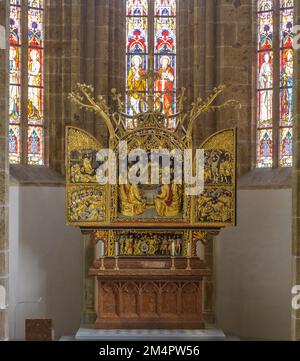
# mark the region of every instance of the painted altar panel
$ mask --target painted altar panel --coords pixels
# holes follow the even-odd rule
[[[195,198],[194,220],[195,224],[201,225],[203,227],[213,227],[222,228],[236,225],[236,181],[237,177],[236,164],[236,129],[228,129],[215,134],[203,143],[201,147],[204,151],[204,180],[205,188],[203,193]]]
[[[78,128],[68,127],[66,131],[67,146],[66,149],[66,182],[67,186],[66,203],[66,210],[67,224],[77,226],[93,226],[98,225],[107,221],[107,211],[108,213],[107,201],[109,193],[109,189],[105,186],[99,184],[97,180],[97,169],[98,165],[96,155],[102,147],[98,141],[86,132]]]
[[[211,136],[201,147],[204,151],[204,191],[199,195],[188,195],[183,181],[184,171],[181,175],[183,184],[176,184],[175,179],[176,159],[171,157],[169,164],[170,184],[162,184],[162,177],[168,172],[162,167],[158,170],[159,178],[157,185],[150,182],[154,166],[150,152],[154,149],[166,150],[168,159],[174,150],[185,151],[186,145],[169,132],[149,127],[138,130],[123,139],[127,143],[126,155],[136,149],[143,150],[148,164],[146,168],[147,175],[144,183],[133,184],[129,183],[112,185],[108,184],[100,185],[98,171],[100,165],[98,154],[102,148],[99,142],[89,134],[79,129],[70,127],[67,130],[67,175],[67,222],[73,225],[78,225],[84,228],[89,227],[100,228],[104,226],[113,229],[128,227],[134,229],[135,225],[147,227],[151,224],[161,227],[175,225],[178,229],[204,228],[208,227],[217,229],[236,225],[236,129],[231,129],[222,131]],[[114,238],[110,243],[119,242],[121,255],[128,256],[141,256],[145,253],[155,256],[169,255],[170,250],[165,247],[164,242],[169,244],[167,235],[161,235],[161,239],[156,235],[149,233],[135,238],[135,242],[130,244],[130,234],[125,235],[114,233]],[[184,256],[184,242],[181,236],[172,240],[178,249],[178,256]],[[136,162],[127,162],[125,176],[135,171]],[[121,172],[118,168],[118,178],[120,182]],[[117,148],[114,153],[120,158]]]
[[[127,145],[127,154],[136,150],[141,150],[145,152],[145,159],[148,163],[148,167],[144,168],[146,174],[144,183],[136,184],[121,184],[114,187],[112,208],[114,216],[114,222],[121,222],[125,224],[134,223],[160,223],[164,222],[175,223],[188,223],[190,218],[189,198],[184,196],[185,188],[184,184],[179,184],[175,184],[174,179],[176,164],[176,157],[172,157],[172,151],[177,150],[184,153],[185,145],[175,135],[163,129],[157,127],[155,123],[150,123],[148,128],[143,127],[138,129],[122,139]],[[162,163],[166,162],[169,165],[165,168],[153,161],[153,150],[158,150],[163,153],[159,155]],[[136,167],[136,163],[129,161],[126,170],[128,175],[132,173]],[[162,179],[169,171],[170,179],[169,184],[163,184]],[[157,171],[159,181],[156,183],[152,183],[152,175]],[[121,158],[117,148],[116,151],[118,158]],[[180,178],[183,183],[183,173]],[[121,170],[119,170],[119,175],[121,174]]]

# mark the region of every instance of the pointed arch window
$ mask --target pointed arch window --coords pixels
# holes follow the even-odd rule
[[[9,157],[11,165],[12,164],[44,165],[44,104],[43,100],[44,96],[43,64],[44,52],[44,0],[11,0],[10,5],[10,55],[9,66],[10,78],[9,123]]]
[[[291,167],[293,164],[293,151],[292,147],[294,118],[293,120],[293,68],[294,62],[293,39],[293,34],[294,0],[258,0],[257,20],[258,24],[258,65],[257,88],[257,168],[285,167]]]
[[[126,37],[126,60],[127,74],[126,88],[128,93],[127,100],[127,111],[128,115],[132,115],[141,111],[144,107],[142,99],[148,96],[146,94],[154,94],[156,99],[161,107],[164,114],[170,117],[175,114],[176,110],[176,12],[177,0],[127,0],[126,21],[127,26]],[[158,76],[153,89],[149,89],[149,85],[143,76],[149,70],[154,70]],[[172,120],[170,120],[170,127],[172,127]]]

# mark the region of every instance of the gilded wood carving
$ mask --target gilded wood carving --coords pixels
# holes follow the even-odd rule
[[[70,99],[80,107],[98,113],[107,126],[110,134],[109,149],[114,152],[116,159],[116,184],[100,184],[99,168],[101,164],[99,155],[103,148],[99,141],[83,130],[71,126],[66,129],[66,141],[67,224],[93,231],[95,242],[102,241],[105,245],[105,256],[109,257],[117,255],[124,257],[169,257],[173,254],[179,258],[196,255],[196,242],[207,243],[207,233],[218,232],[221,228],[236,225],[236,129],[229,129],[216,133],[204,142],[200,148],[204,150],[204,188],[200,194],[188,195],[186,183],[178,184],[177,180],[178,162],[178,151],[183,153],[189,150],[195,151],[192,140],[192,132],[193,126],[201,114],[211,110],[216,111],[228,106],[237,105],[236,101],[229,101],[219,106],[213,105],[215,99],[225,90],[222,86],[214,90],[213,94],[205,100],[197,99],[188,113],[183,112],[184,91],[178,99],[178,113],[171,119],[156,108],[156,100],[149,95],[145,101],[147,110],[133,117],[126,115],[121,97],[113,89],[113,98],[116,104],[116,110],[109,109],[103,97],[94,98],[92,87],[82,84],[78,84],[77,90],[70,95]],[[126,143],[125,157],[138,148],[143,151],[148,162],[144,183],[119,183],[124,170],[117,166],[124,155],[120,147],[121,142]],[[170,156],[170,184],[152,183],[151,176],[155,167],[152,156],[153,149],[166,151]],[[129,161],[125,170],[126,176],[135,169],[136,162]],[[167,170],[159,166],[157,170],[160,182]],[[185,175],[184,163],[182,165],[182,181]],[[117,241],[119,250],[114,247]],[[192,249],[188,250],[189,241]],[[193,171],[196,172],[194,160]]]

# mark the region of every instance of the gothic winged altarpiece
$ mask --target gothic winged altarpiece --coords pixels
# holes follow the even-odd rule
[[[202,313],[203,279],[209,276],[211,271],[204,260],[199,258],[198,244],[206,243],[222,229],[236,224],[236,129],[227,129],[214,134],[201,145],[193,144],[193,131],[201,114],[210,111],[219,111],[225,107],[239,105],[233,100],[221,105],[213,105],[219,94],[225,90],[223,86],[217,88],[209,98],[203,101],[199,99],[193,104],[190,111],[184,112],[184,89],[176,102],[177,111],[173,116],[166,115],[156,94],[140,95],[140,107],[131,107],[129,94],[124,101],[113,89],[110,109],[102,95],[95,99],[93,87],[79,83],[77,88],[70,96],[70,100],[81,108],[97,113],[106,125],[109,133],[109,148],[116,156],[116,181],[104,183],[98,171],[105,162],[99,155],[104,148],[98,140],[83,130],[73,127],[66,127],[66,174],[67,188],[66,199],[67,225],[79,227],[86,234],[90,234],[93,243],[98,245],[99,253],[96,261],[91,266],[89,273],[97,282],[96,328],[111,329],[131,328],[180,329],[200,329],[205,327]],[[201,193],[188,194],[185,182],[178,182],[176,155],[195,148],[203,149],[204,181]],[[124,155],[120,147],[121,142],[126,145],[126,156],[137,149],[142,150],[149,162],[142,170],[150,170],[139,184],[121,181],[124,176],[118,162]],[[171,154],[169,166],[170,181],[168,185],[161,182],[166,171],[162,162],[154,165],[150,153],[154,150],[164,150]],[[135,161],[131,159],[127,162],[125,177],[131,172],[141,177],[142,169],[137,167],[138,156]],[[159,183],[151,183],[151,167],[158,167]],[[186,171],[183,163],[181,175],[182,180]],[[194,158],[191,167],[196,168]]]

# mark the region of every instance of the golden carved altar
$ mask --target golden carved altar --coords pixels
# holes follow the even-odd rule
[[[229,102],[219,106],[212,105],[222,88],[218,88],[206,101],[196,100],[190,113],[183,113],[182,97],[178,103],[178,113],[171,117],[164,115],[153,97],[148,97],[144,109],[130,116],[126,114],[121,98],[114,90],[113,97],[116,103],[116,111],[112,112],[102,97],[94,98],[92,87],[79,84],[76,92],[72,93],[71,100],[83,108],[94,111],[101,116],[109,131],[109,148],[118,160],[124,156],[121,152],[120,144],[126,144],[126,155],[138,149],[143,151],[150,162],[144,171],[150,170],[143,183],[133,184],[120,181],[123,172],[116,162],[116,184],[99,182],[100,152],[103,148],[99,141],[83,130],[73,127],[66,127],[66,181],[67,185],[66,200],[67,225],[79,227],[86,234],[90,234],[93,244],[101,244],[97,259],[91,266],[89,274],[97,280],[97,315],[96,328],[152,328],[195,329],[204,327],[202,308],[203,288],[203,279],[211,274],[205,261],[199,258],[197,247],[198,242],[205,243],[222,229],[236,224],[236,129],[227,129],[212,135],[201,146],[193,144],[193,131],[195,123],[200,115],[209,110],[220,110],[234,102]],[[204,184],[201,194],[189,195],[186,184],[175,181],[176,162],[174,150],[181,151],[203,149]],[[162,179],[167,170],[158,164],[159,183],[153,185],[149,176],[152,165],[150,156],[151,150],[164,150],[170,153],[170,184],[163,184]],[[141,177],[141,168],[135,169],[137,162],[129,161],[126,166],[127,174],[136,171],[136,175]]]

